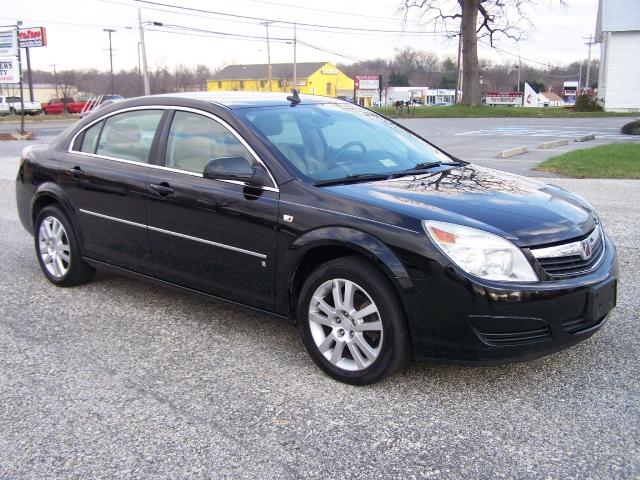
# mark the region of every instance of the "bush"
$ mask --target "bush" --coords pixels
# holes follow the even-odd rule
[[[626,124],[621,128],[621,132],[622,134],[633,135],[640,135],[640,120],[636,120]]]
[[[576,102],[574,108],[575,111],[586,112],[590,112],[603,111],[602,106],[597,103],[596,99],[588,95],[584,94],[577,97]]]

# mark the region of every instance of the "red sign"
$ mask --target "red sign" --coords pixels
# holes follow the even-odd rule
[[[47,45],[46,36],[46,31],[44,27],[37,27],[33,28],[20,29],[18,32],[19,44],[21,48],[41,47]]]

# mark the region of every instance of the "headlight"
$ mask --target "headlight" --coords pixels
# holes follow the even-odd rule
[[[449,223],[425,220],[421,223],[428,235],[446,256],[466,272],[484,279],[500,281],[537,281],[538,277],[520,249],[506,239],[482,230]]]

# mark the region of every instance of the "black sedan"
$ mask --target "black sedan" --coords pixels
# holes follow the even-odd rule
[[[446,153],[401,126],[367,109],[329,98],[280,94],[196,93],[128,99],[98,110],[68,129],[51,144],[25,149],[17,177],[17,206],[22,223],[35,237],[36,256],[47,279],[64,288],[88,281],[99,266],[271,314],[294,321],[312,358],[327,374],[355,385],[375,382],[401,369],[410,359],[495,364],[541,356],[584,340],[602,326],[616,301],[617,253],[591,204],[564,189],[467,163]]]

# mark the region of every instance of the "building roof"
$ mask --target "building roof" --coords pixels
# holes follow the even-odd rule
[[[222,81],[223,80],[253,80],[268,79],[268,64],[248,64],[246,65],[229,65],[214,74],[212,80]],[[303,62],[297,64],[297,77],[301,79],[307,78],[322,67],[329,62]],[[272,63],[271,70],[273,79],[284,78],[293,78],[293,63]]]
[[[557,94],[553,92],[540,92],[539,95],[543,96],[549,100],[550,101],[563,101],[562,97],[561,97]]]

